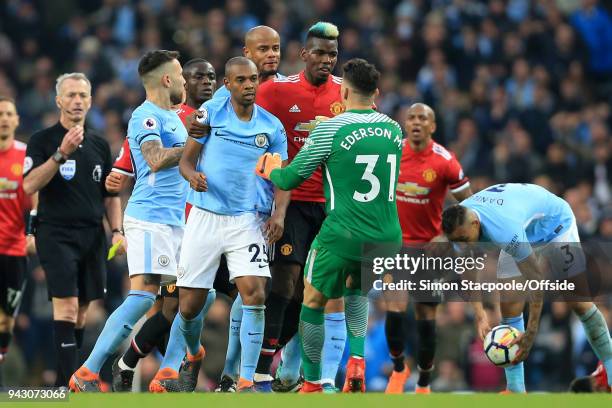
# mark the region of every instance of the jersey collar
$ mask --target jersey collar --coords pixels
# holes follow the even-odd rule
[[[300,83],[303,87],[309,91],[313,92],[317,92],[317,93],[326,91],[330,86],[332,82],[332,74],[328,75],[328,80],[323,84],[319,86],[316,86],[312,84],[306,79],[305,74],[303,69],[299,74]]]
[[[431,139],[427,147],[423,150],[419,152],[414,151],[410,144],[407,138],[405,142],[407,151],[410,156],[426,156],[430,155],[433,151],[433,147],[434,141],[432,140]]]

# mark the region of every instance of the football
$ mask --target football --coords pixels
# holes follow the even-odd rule
[[[493,328],[486,336],[484,342],[484,351],[488,359],[497,366],[502,367],[510,366],[516,355],[519,349],[518,344],[511,347],[507,346],[512,340],[519,336],[520,332],[518,329],[508,325],[500,325]]]

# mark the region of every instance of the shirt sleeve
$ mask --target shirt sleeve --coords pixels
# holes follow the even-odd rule
[[[23,173],[24,177],[33,169],[41,165],[48,160],[50,156],[45,153],[43,141],[39,134],[34,134],[30,139],[29,143],[27,144],[26,155],[24,159],[23,169]]]
[[[211,122],[210,114],[211,110],[205,101],[200,107],[199,110],[203,115],[203,117],[199,119],[199,122],[205,125],[209,125],[210,127],[210,120]],[[191,138],[200,144],[205,144],[209,137],[210,136],[204,136],[200,138]]]
[[[132,138],[137,144],[139,146],[148,141],[154,141],[156,140],[161,141],[161,123],[160,119],[150,112],[144,112],[139,112],[131,118],[128,130],[128,138]]]
[[[333,123],[327,121],[322,123],[313,130],[298,153],[292,161],[287,167],[281,169],[277,169],[271,172],[270,177],[271,181],[278,187],[284,190],[289,190],[297,187],[304,181],[310,177],[320,165],[326,161],[330,154],[332,149],[333,137],[337,128]]]
[[[515,225],[511,223],[504,223],[504,230],[500,235],[502,239],[497,240],[498,244],[504,252],[508,253],[516,262],[520,262],[527,258],[533,251],[526,234],[525,230],[520,226],[514,230],[508,225]]]
[[[107,177],[110,173],[113,168],[113,162],[109,144],[105,141],[103,141],[104,149],[104,167],[102,181],[101,185],[102,193],[102,197],[115,197],[119,195],[116,193],[112,193],[107,190],[105,186],[105,181]]]
[[[120,150],[119,155],[113,164],[112,171],[120,173],[133,178],[133,167],[131,159],[131,154],[127,138],[126,138]]]
[[[287,160],[288,156],[287,147],[287,136],[285,130],[283,126],[279,120],[277,128],[272,138],[272,142],[269,147],[267,151],[271,153],[280,153],[282,160]]]
[[[452,194],[462,191],[470,186],[469,179],[465,175],[461,165],[454,154],[451,153],[451,158],[448,163],[446,178],[447,185],[448,185]]]

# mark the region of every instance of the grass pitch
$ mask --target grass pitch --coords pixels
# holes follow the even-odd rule
[[[15,407],[37,406],[50,408],[57,407],[118,408],[122,407],[137,408],[159,407],[164,408],[230,408],[234,407],[247,408],[321,408],[325,407],[342,408],[429,408],[433,407],[454,408],[473,408],[477,407],[498,408],[544,408],[548,407],[561,408],[585,408],[612,407],[612,394],[591,394],[587,395],[565,394],[538,394],[516,395],[478,394],[447,394],[417,395],[410,394],[398,395],[386,395],[378,393],[363,394],[309,395],[287,394],[221,394],[209,393],[187,394],[153,394],[141,393],[137,394],[70,394],[68,402],[54,402],[9,404]]]

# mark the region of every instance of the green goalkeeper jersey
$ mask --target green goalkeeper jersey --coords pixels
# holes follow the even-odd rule
[[[384,114],[371,110],[350,110],[333,118],[320,123],[310,134],[304,145],[290,164],[285,168],[272,171],[270,178],[275,185],[284,190],[296,188],[321,165],[323,171],[327,216],[317,237],[319,244],[338,256],[356,260],[361,259],[364,245],[386,243],[396,249],[401,245],[402,235],[397,212],[395,192],[400,165],[403,135],[399,124]]]

